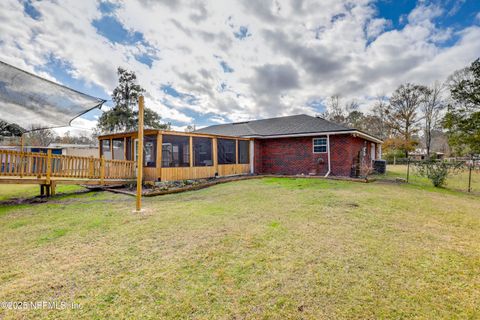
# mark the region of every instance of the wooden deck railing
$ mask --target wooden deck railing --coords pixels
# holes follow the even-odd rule
[[[98,179],[102,180],[107,179],[131,179],[135,177],[135,162],[123,160],[106,160],[102,158],[56,155],[52,155],[50,149],[47,154],[4,150],[0,150],[0,176],[34,176],[38,178],[47,178],[47,180],[53,177],[69,178]]]

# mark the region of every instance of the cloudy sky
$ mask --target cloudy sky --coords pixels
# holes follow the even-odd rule
[[[94,96],[107,99],[116,84],[116,67],[121,66],[136,72],[140,83],[147,90],[146,103],[179,130],[192,123],[198,127],[219,123],[302,113],[311,114],[322,112],[329,95],[340,94],[345,100],[356,99],[366,111],[376,95],[388,95],[400,84],[407,81],[425,84],[444,79],[453,71],[467,65],[480,56],[480,0],[410,1],[405,0],[355,1],[331,0],[210,0],[151,0],[103,1],[87,0],[37,1],[1,0],[0,5],[0,60],[48,78]],[[75,122],[75,127],[92,127],[100,112],[96,111]]]

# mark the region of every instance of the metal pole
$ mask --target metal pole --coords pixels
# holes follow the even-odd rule
[[[144,128],[144,97],[139,95],[138,104],[138,145],[137,158],[138,156],[137,163],[137,183],[136,206],[136,210],[137,212],[141,211],[142,201],[142,193],[143,159],[143,150]]]
[[[408,184],[409,180],[409,174],[410,160],[411,159],[407,158],[407,176],[406,181]]]
[[[469,173],[468,188],[468,192],[471,192],[471,180],[472,172],[472,168],[474,164],[473,156],[471,156],[471,161],[469,165]]]

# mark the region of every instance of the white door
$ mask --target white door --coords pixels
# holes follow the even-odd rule
[[[375,143],[371,143],[371,160],[375,160],[376,158],[376,156]]]

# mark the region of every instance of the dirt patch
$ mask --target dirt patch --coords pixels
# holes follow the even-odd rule
[[[66,203],[73,202],[72,199],[59,200],[55,200],[55,198],[67,195],[76,195],[89,193],[95,190],[86,190],[82,191],[78,191],[69,193],[57,193],[54,197],[38,196],[31,198],[15,198],[7,200],[0,201],[0,206],[8,206],[28,204],[33,204],[31,205],[46,203]]]

